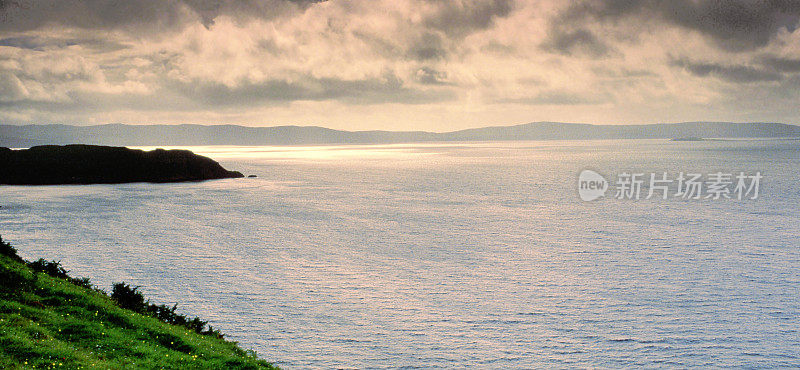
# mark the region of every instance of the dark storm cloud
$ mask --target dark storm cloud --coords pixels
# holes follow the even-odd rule
[[[792,32],[797,28],[800,17],[800,1],[794,0],[672,0],[668,1],[652,0],[583,0],[572,3],[552,24],[552,28],[565,27],[580,27],[590,20],[615,23],[621,20],[648,25],[649,30],[657,27],[658,22],[664,22],[697,31],[711,38],[720,46],[726,49],[735,51],[748,50],[764,46],[782,29]]]
[[[188,22],[200,22],[207,27],[212,27],[217,17],[227,15],[235,20],[268,19],[302,10],[326,0],[242,0],[234,1],[212,0],[146,0],[124,1],[88,0],[1,0],[0,5],[0,31],[14,31],[21,32],[48,26],[59,26],[98,30],[125,29],[140,32],[155,32],[178,28]],[[450,37],[461,38],[475,31],[490,28],[497,18],[509,15],[513,9],[513,0],[486,0],[462,2],[438,0],[428,0],[435,10],[424,17],[422,24],[425,28],[442,32]]]
[[[775,72],[744,65],[725,65],[716,63],[696,62],[681,59],[672,61],[672,65],[683,68],[692,74],[699,77],[714,76],[727,81],[737,83],[748,83],[778,81],[782,80],[782,75]]]
[[[89,29],[108,30],[118,28],[128,28],[140,30],[160,30],[173,27],[181,23],[185,16],[179,2],[173,1],[148,0],[130,1],[76,0],[48,0],[30,1],[20,0],[3,7],[0,11],[3,22],[0,22],[0,31],[26,31],[47,26],[62,26]]]
[[[215,17],[225,14],[237,19],[258,17],[271,18],[296,9],[301,9],[320,1],[302,0],[253,0],[233,1],[211,0],[146,0],[124,1],[92,0],[21,0],[11,1],[5,0],[0,3],[0,31],[11,31],[22,32],[49,26],[57,26],[96,30],[126,29],[130,31],[150,33],[180,28],[188,22],[198,21],[209,27],[213,25]]]
[[[269,19],[298,9],[302,10],[316,3],[324,2],[328,0],[239,0],[235,1],[213,0],[184,0],[182,1],[201,17],[202,23],[207,27],[214,25],[214,19],[220,15],[229,15],[236,19],[251,19],[256,18],[265,19]]]

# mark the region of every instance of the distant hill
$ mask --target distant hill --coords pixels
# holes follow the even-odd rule
[[[159,149],[148,152],[120,147],[114,147],[87,145],[71,145],[63,146],[49,145],[16,150],[0,147],[0,184],[23,185],[82,184],[142,182],[173,182],[244,177],[238,172],[225,170],[220,164],[209,158],[197,155],[187,150],[167,150]]]
[[[528,140],[573,139],[623,139],[696,137],[701,138],[733,138],[800,137],[800,126],[776,123],[685,122],[681,123],[638,125],[600,125],[548,122],[536,122],[521,125],[477,128],[443,133],[416,131],[345,131],[313,126],[250,127],[231,125],[139,125],[111,124],[91,126],[49,125],[0,125],[0,146],[23,147],[46,144],[60,145],[77,143],[84,144],[124,146],[251,145],[280,145],[386,143],[445,141]]]

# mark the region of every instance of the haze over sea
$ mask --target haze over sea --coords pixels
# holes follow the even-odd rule
[[[392,367],[550,367],[691,366],[800,367],[800,154],[799,140],[751,140],[680,142],[661,140],[602,140],[292,147],[189,147],[220,162],[227,168],[260,177],[196,183],[26,187],[0,186],[0,234],[18,247],[23,258],[60,260],[73,276],[88,276],[101,288],[122,280],[139,286],[154,303],[179,303],[179,311],[207,319],[233,340],[286,368],[324,367],[369,368]],[[596,170],[613,183],[617,173],[743,172],[763,174],[758,199],[614,199],[612,191],[598,201],[584,202],[578,197],[577,176],[584,169]]]

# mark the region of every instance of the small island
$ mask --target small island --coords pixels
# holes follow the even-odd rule
[[[244,177],[240,172],[227,170],[210,158],[198,155],[188,150],[169,150],[159,149],[148,151],[119,147],[74,144],[62,146],[54,145],[37,146],[26,149],[14,150],[7,148],[0,148],[0,184],[13,185],[103,184],[142,182],[162,183],[171,182],[200,181],[205,180]]]
[[[672,138],[671,141],[688,141],[692,142],[697,141],[705,141],[705,139],[701,137],[679,137],[677,138]]]

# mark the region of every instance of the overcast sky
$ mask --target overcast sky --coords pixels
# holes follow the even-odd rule
[[[98,0],[0,1],[0,124],[54,123],[87,124],[114,123],[180,123],[266,125],[318,125],[334,128],[444,131],[470,127],[544,121],[625,124],[705,120],[724,121],[772,121],[800,124],[800,34],[797,30],[800,4],[797,0],[544,1],[502,0],[447,1],[443,0],[335,0],[325,1],[251,0],[241,1],[185,0],[102,1]]]

